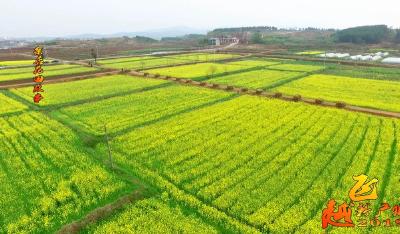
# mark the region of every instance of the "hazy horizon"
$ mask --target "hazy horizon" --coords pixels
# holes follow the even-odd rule
[[[283,0],[271,3],[259,0],[249,0],[240,4],[227,0],[217,1],[206,0],[200,1],[184,1],[172,0],[168,1],[150,0],[144,2],[117,0],[112,2],[101,0],[95,1],[91,0],[85,1],[71,0],[67,2],[59,2],[47,0],[38,1],[16,0],[3,3],[0,19],[0,37],[59,37],[84,34],[111,34],[125,32],[151,31],[176,27],[187,27],[200,30],[207,30],[224,27],[259,26],[274,26],[282,28],[298,28],[311,27],[340,29],[363,25],[385,24],[391,27],[400,28],[400,18],[398,14],[399,2],[384,0],[378,2],[370,0],[362,1],[346,1],[342,0],[317,2],[310,0]]]

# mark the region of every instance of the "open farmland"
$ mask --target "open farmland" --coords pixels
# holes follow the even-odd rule
[[[238,57],[237,55],[231,54],[195,54],[188,54],[165,56],[155,56],[133,57],[129,58],[107,59],[100,60],[97,62],[107,68],[120,69],[132,69],[136,70],[139,69],[141,70],[161,66],[167,66],[183,64],[187,63],[200,62],[214,61],[224,59],[228,59]]]
[[[306,97],[317,98],[321,98],[333,101],[344,101],[350,104],[400,112],[400,82],[395,81],[375,80],[358,78],[316,74],[314,75],[297,80],[276,88],[275,90],[289,94],[299,94]]]
[[[360,78],[364,78],[381,80],[385,80],[400,81],[400,68],[393,68],[371,67],[367,67],[349,66],[330,64],[326,68],[321,74],[326,74],[333,75],[353,77]]]
[[[175,202],[167,197],[162,200],[153,198],[139,202],[126,208],[122,212],[107,220],[103,221],[100,225],[91,227],[87,232],[100,233],[108,233],[112,232],[125,233],[138,233],[142,232],[153,233],[158,233],[161,229],[165,233],[218,233],[218,229],[212,225],[208,224],[202,219],[193,215],[187,215],[185,209],[177,204],[172,204]]]
[[[378,180],[378,200],[370,207],[374,215],[380,210],[379,202],[398,203],[400,172],[400,120],[358,113],[337,109],[213,89],[159,79],[139,77],[127,73],[46,85],[45,98],[38,104],[32,104],[32,86],[0,91],[0,157],[0,178],[3,185],[0,189],[0,233],[54,233],[65,225],[75,225],[74,220],[91,220],[96,222],[83,225],[82,233],[153,233],[161,231],[168,233],[321,233],[321,213],[331,197],[340,203],[348,201],[348,192],[354,182],[351,176],[362,173]],[[275,59],[250,58],[227,62],[203,63],[146,70],[146,72],[240,87],[255,88],[335,101],[340,100],[356,105],[399,111],[397,81],[381,80],[323,74],[333,64],[306,63]],[[123,207],[113,210],[111,204],[134,191],[141,195],[128,201]],[[107,59],[103,66],[121,64],[140,63],[140,58]],[[398,229],[378,227],[373,229],[373,233],[397,233]],[[359,229],[331,229],[331,233],[364,233]],[[109,217],[101,216],[100,208],[111,212]],[[57,71],[61,72],[73,69],[67,66]],[[144,61],[163,59],[144,57]],[[143,185],[150,189],[144,192]]]
[[[44,72],[43,75],[48,78],[55,76],[70,74],[77,74],[81,73],[97,71],[99,68],[90,67],[86,67],[79,65],[75,65],[66,64],[62,65],[54,65],[48,66],[44,65],[43,68]],[[33,77],[33,67],[16,68],[2,69],[0,71],[0,81],[2,81],[28,79]]]
[[[219,54],[213,53],[215,54],[203,53],[190,53],[188,54],[180,54],[176,55],[164,56],[166,58],[176,59],[181,60],[185,60],[189,62],[191,61],[195,62],[197,61],[198,62],[203,61],[201,62],[214,61],[224,59],[229,59],[238,57],[238,55],[232,54]]]
[[[15,60],[13,61],[0,61],[0,67],[8,67],[15,66],[32,65],[33,63],[33,61],[31,60]]]
[[[110,132],[117,133],[128,128],[136,128],[149,123],[158,121],[169,116],[174,116],[200,107],[205,106],[234,97],[234,94],[219,91],[219,92],[191,87],[183,87],[175,85],[171,85],[163,88],[157,87],[142,92],[132,89],[136,92],[131,92],[124,95],[114,96],[101,100],[95,100],[73,102],[58,106],[51,114],[67,121],[76,126],[79,126],[86,131],[95,134],[103,134],[103,128],[105,123],[110,128]],[[148,87],[158,84],[151,81],[146,81]],[[45,98],[50,98],[60,96],[56,94]],[[141,85],[140,79],[137,86]],[[51,89],[50,84],[47,89]],[[133,84],[136,81],[132,80]]]
[[[154,58],[137,60],[136,59],[132,61],[126,61],[113,63],[113,61],[106,61],[108,62],[102,65],[107,68],[118,69],[125,69],[140,70],[153,67],[164,66],[180,64],[187,63],[187,61],[171,59],[167,58],[161,58],[163,57],[158,58]],[[102,62],[99,63],[102,64]]]
[[[121,63],[125,63],[138,61],[154,59],[157,57],[145,56],[138,56],[136,57],[131,57],[113,58],[108,58],[110,59],[105,58],[97,60],[97,62],[99,65],[114,64]]]
[[[147,70],[145,71],[152,74],[158,74],[166,76],[170,76],[179,78],[200,79],[205,79],[213,77],[213,76],[225,74],[229,72],[234,72],[251,68],[251,66],[226,63],[197,63],[199,64],[177,66]]]
[[[13,112],[21,111],[28,108],[26,106],[8,97],[1,92],[0,93],[0,116],[4,114],[12,113]]]
[[[400,192],[396,186],[397,180],[388,176],[387,171],[400,166],[398,147],[399,139],[399,121],[395,120],[348,113],[342,111],[262,99],[255,97],[241,97],[235,99],[135,130],[122,136],[117,137],[113,145],[116,154],[115,159],[120,165],[138,176],[143,175],[149,180],[161,187],[167,187],[172,197],[194,208],[198,206],[199,202],[216,208],[227,215],[264,231],[296,231],[311,222],[318,222],[323,205],[335,193],[345,193],[349,176],[361,171],[388,182],[388,186],[379,190],[380,194],[391,194],[387,201],[395,202]],[[288,218],[296,214],[297,218],[288,223]],[[232,224],[226,223],[225,228],[230,229]],[[100,151],[105,151],[105,147],[101,144]],[[370,142],[381,142],[374,146]],[[204,139],[210,139],[205,145]],[[344,187],[336,187],[337,183]]]
[[[230,62],[228,63],[231,65],[247,66],[252,67],[263,67],[280,64],[280,63],[284,61],[277,60],[265,59],[243,59],[245,60],[241,60]]]
[[[322,66],[316,65],[310,65],[294,64],[289,63],[285,64],[282,64],[270,66],[271,69],[276,69],[281,70],[292,71],[311,72],[322,70],[326,67]]]
[[[260,88],[267,89],[273,87],[278,86],[283,83],[290,82],[291,80],[305,75],[306,73],[299,72],[285,71],[270,70],[266,69],[257,70],[246,72],[238,73],[230,75],[223,76],[212,79],[206,80],[211,83],[229,85],[233,85],[238,87],[253,88]]]
[[[73,82],[48,85],[46,89],[46,98],[38,105],[48,108],[56,107],[68,103],[69,105],[73,103],[78,104],[98,100],[102,98],[109,98],[115,96],[120,96],[124,94],[128,94],[148,89],[165,86],[169,82],[158,80],[152,80],[134,77],[126,75],[114,75],[110,76],[106,76],[98,78]],[[25,87],[12,90],[13,93],[20,96],[29,102],[32,98],[32,87]]]
[[[79,217],[98,206],[108,202],[125,193],[132,187],[105,169],[105,167],[89,156],[78,138],[66,127],[42,114],[29,111],[25,113],[0,118],[1,125],[0,132],[1,139],[0,146],[0,158],[1,162],[0,173],[1,184],[0,191],[0,205],[2,212],[0,212],[0,233],[50,233],[56,231],[61,225]]]

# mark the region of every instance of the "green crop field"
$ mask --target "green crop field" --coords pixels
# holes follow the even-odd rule
[[[234,65],[244,66],[255,67],[263,67],[280,64],[281,62],[282,61],[274,60],[273,60],[255,59],[243,59],[245,60],[240,60],[232,62],[230,62],[227,64]]]
[[[289,81],[305,74],[301,72],[280,71],[264,69],[262,70],[258,70],[229,75],[223,76],[208,80],[207,81],[211,83],[230,85],[241,87],[252,88],[265,88],[265,89],[276,86]]]
[[[137,202],[137,203],[126,208],[122,212],[107,220],[103,221],[100,225],[92,227],[92,228],[86,232],[101,233],[144,233],[142,232],[151,233],[157,233],[161,230],[165,233],[218,233],[218,229],[213,226],[208,224],[200,218],[193,215],[186,215],[184,209],[178,205],[170,204],[170,200],[152,199],[154,198]]]
[[[295,54],[300,55],[317,55],[322,54],[325,52],[323,51],[301,51],[303,52],[298,52]]]
[[[159,66],[176,65],[187,63],[196,62],[201,62],[214,61],[224,59],[235,58],[239,55],[229,54],[216,54],[194,53],[190,53],[188,54],[177,55],[163,56],[150,56],[132,57],[124,58],[104,59],[98,60],[98,64],[102,65],[103,67],[117,69],[143,69],[155,67]]]
[[[400,82],[393,81],[377,80],[343,77],[341,76],[325,75],[316,74],[302,79],[291,82],[276,88],[277,91],[289,94],[299,94],[306,97],[319,98],[334,101],[344,101],[350,104],[400,112]]]
[[[318,65],[311,65],[293,64],[280,64],[278,65],[274,65],[269,67],[269,68],[274,69],[290,71],[296,71],[309,72],[313,72],[317,71],[322,70],[326,67]]]
[[[175,55],[165,56],[165,58],[169,58],[174,59],[190,61],[202,61],[206,62],[209,61],[213,61],[217,60],[234,58],[238,57],[238,55],[232,54],[218,54],[198,53],[188,53],[190,54],[185,54]]]
[[[43,68],[44,71],[43,74],[44,77],[47,78],[54,76],[69,74],[75,74],[87,72],[95,71],[99,70],[97,68],[80,66],[81,65],[54,65],[48,66],[44,65]],[[26,79],[33,78],[33,73],[34,67],[32,66],[33,67],[16,68],[4,69],[0,70],[0,81],[15,80]]]
[[[154,69],[147,70],[148,73],[155,74],[166,75],[179,78],[183,78],[198,79],[205,78],[209,77],[210,78],[214,75],[220,75],[225,73],[237,71],[247,69],[250,67],[248,66],[243,66],[234,64],[232,65],[228,63],[224,64],[218,63],[198,63],[200,64],[186,65],[178,66],[162,68]]]
[[[58,116],[64,118],[70,121],[75,125],[80,126],[86,130],[98,134],[102,134],[104,124],[110,127],[110,131],[114,133],[127,128],[137,127],[152,121],[156,121],[165,117],[180,114],[178,113],[189,111],[203,105],[210,105],[215,102],[231,97],[232,93],[218,92],[191,87],[184,87],[173,85],[173,86],[115,97],[102,100],[64,107],[54,113]]]
[[[333,75],[353,77],[360,78],[364,78],[382,80],[387,80],[400,81],[400,68],[394,68],[372,67],[360,67],[339,65],[329,64],[326,70],[323,71],[322,74],[328,74]]]
[[[21,111],[28,108],[26,106],[8,97],[2,93],[0,91],[0,117],[2,114],[6,114],[14,112]]]
[[[0,61],[0,67],[17,66],[27,65],[31,65],[33,66],[34,59],[33,61],[33,59],[31,60],[21,60],[5,61]]]
[[[157,87],[168,82],[160,80],[152,80],[146,79],[123,75],[113,75],[111,76],[106,76],[97,78],[66,83],[62,83],[47,85],[44,87],[45,91],[45,98],[40,102],[39,106],[59,106],[66,103],[76,103],[88,101],[94,98],[95,100],[120,95],[124,93],[130,93],[153,87]],[[32,100],[32,87],[13,89],[12,92],[22,97],[27,100]]]
[[[80,217],[88,211],[117,197],[126,192],[130,186],[109,172],[100,164],[89,156],[77,137],[66,127],[42,114],[28,111],[23,114],[0,118],[1,125],[0,158],[1,165],[0,170],[0,205],[2,212],[0,212],[0,233],[33,233],[54,232],[63,224]]]
[[[322,212],[332,197],[339,204],[350,201],[349,192],[355,182],[351,176],[362,174],[377,179],[377,199],[370,201],[371,218],[380,214],[381,203],[399,204],[400,190],[400,120],[346,110],[201,87],[161,79],[137,77],[128,73],[45,85],[44,99],[38,104],[33,103],[32,86],[0,90],[0,233],[56,233],[68,225],[72,233],[356,233],[399,233],[398,225],[392,220],[394,227],[385,228],[382,221],[381,227],[351,228],[321,227]],[[396,70],[370,67],[364,71],[358,67],[334,71],[339,65],[265,58],[247,58],[231,62],[202,63],[145,70],[150,73],[250,88],[260,88],[308,97],[336,101],[344,101],[350,104],[400,112],[400,82],[395,81]],[[203,53],[154,58],[150,57],[99,60],[102,66],[139,66],[143,58],[152,66],[164,66],[166,61],[185,61],[208,56]],[[32,72],[33,68],[0,69],[0,77],[12,76],[21,77]],[[71,70],[86,68],[76,65],[52,65],[53,72],[69,74]],[[352,221],[357,220],[357,207],[353,206]],[[376,72],[378,78],[368,77],[368,71]]]
[[[336,110],[251,97],[241,97],[194,112],[187,113],[156,124],[138,129],[116,138],[113,144],[116,162],[138,176],[142,175],[160,187],[166,187],[173,198],[186,204],[186,206],[198,209],[217,208],[220,213],[216,211],[206,215],[211,219],[227,218],[225,229],[245,230],[250,226],[262,230],[293,232],[307,227],[313,230],[319,230],[320,215],[325,203],[333,196],[344,200],[353,174],[363,172],[379,179],[387,181],[387,188],[382,187],[379,192],[381,196],[387,194],[386,200],[393,203],[400,194],[397,185],[398,175],[388,176],[387,171],[400,166],[399,152],[392,150],[399,145],[400,121],[344,112]],[[104,153],[106,148],[101,144],[99,150]],[[239,220],[249,225],[235,224]],[[371,142],[380,142],[375,147]],[[198,203],[205,203],[200,208]],[[203,139],[209,139],[206,144]]]
[[[108,63],[101,65],[106,68],[119,69],[133,69],[133,70],[150,68],[160,66],[174,65],[186,63],[188,61],[165,58],[159,57],[161,58],[141,59],[136,59],[133,61],[128,61],[113,63]]]
[[[133,62],[137,61],[153,59],[157,58],[158,57],[144,56],[140,56],[136,57],[129,57],[117,58],[105,59],[101,59],[97,60],[97,63],[101,65],[110,64],[122,63]]]

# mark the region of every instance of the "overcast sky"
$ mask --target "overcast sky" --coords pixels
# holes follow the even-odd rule
[[[106,34],[120,32],[132,32],[166,28],[180,26],[202,29],[212,29],[218,27],[254,26],[303,27],[344,28],[353,26],[377,24],[385,24],[395,27],[400,27],[400,0],[394,0],[257,0],[146,0],[142,1],[132,0],[68,0],[62,1],[58,0],[0,0],[0,37],[25,37],[48,36],[60,36],[90,33],[99,33]]]

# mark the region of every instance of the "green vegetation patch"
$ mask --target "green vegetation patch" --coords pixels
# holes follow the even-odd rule
[[[299,229],[320,231],[321,213],[330,198],[336,198],[340,204],[348,199],[349,188],[354,184],[352,176],[368,169],[368,175],[381,181],[386,181],[388,187],[381,187],[378,193],[389,203],[397,204],[400,193],[398,186],[399,176],[389,173],[400,167],[400,156],[398,151],[393,151],[394,147],[400,146],[400,121],[393,119],[376,117],[334,109],[249,96],[243,96],[198,110],[179,115],[165,121],[142,127],[114,139],[115,162],[132,173],[138,174],[164,190],[175,200],[183,203],[187,207],[195,207],[209,219],[216,220],[228,230],[232,230],[232,223],[236,223],[236,231],[241,232],[249,225],[263,231],[292,233]],[[107,147],[103,144],[98,148],[99,152],[107,152]],[[230,220],[225,215],[238,219]],[[211,210],[211,205],[219,210]],[[241,220],[241,225],[237,224],[237,220]]]
[[[187,87],[176,85],[167,87],[121,96],[111,98],[63,108],[54,113],[59,116],[66,119],[85,130],[97,134],[102,134],[104,124],[107,124],[110,132],[115,133],[130,127],[136,127],[153,121],[157,121],[172,115],[198,108],[203,105],[209,105],[222,99],[232,96],[232,94],[227,92],[210,90],[196,87]]]
[[[290,81],[290,80],[305,74],[306,73],[298,72],[284,71],[270,70],[265,69],[261,70],[258,70],[246,72],[223,76],[208,80],[208,82],[220,84],[230,85],[249,88],[267,88],[281,84]]]
[[[202,219],[193,214],[188,214],[185,209],[185,208],[171,202],[162,200],[158,198],[152,198],[140,201],[128,206],[122,211],[103,221],[98,226],[93,226],[86,231],[89,233],[159,233],[162,229],[162,233],[218,233],[218,230],[213,226],[207,223]]]
[[[324,66],[312,65],[293,64],[289,64],[282,64],[270,66],[269,68],[274,69],[284,70],[291,71],[296,71],[309,72],[313,72],[321,70],[325,68]]]
[[[300,55],[318,55],[326,52],[322,51],[301,51],[303,52],[298,52],[295,54]]]
[[[0,119],[0,160],[1,164],[0,171],[0,233],[53,233],[63,225],[86,215],[90,211],[111,201],[133,189],[131,185],[119,179],[116,175],[109,173],[107,169],[91,156],[86,153],[80,139],[70,130],[58,122],[51,119],[44,115],[37,112],[29,112]]]
[[[190,79],[210,77],[234,71],[237,71],[250,68],[247,66],[235,65],[228,64],[230,63],[225,64],[213,63],[201,63],[199,64],[187,65],[171,67],[155,69],[147,70],[148,73],[155,74],[166,75],[179,78],[190,78]]]
[[[159,85],[168,83],[167,81],[146,79],[124,75],[114,75],[110,76],[106,76],[98,78],[77,81],[53,84],[49,84],[44,87],[45,91],[44,98],[39,105],[42,106],[56,105],[80,101],[90,100],[95,101],[107,97],[120,95],[126,93],[133,92]],[[18,95],[29,101],[32,99],[32,87],[27,87],[25,88],[19,88],[11,91]]]
[[[277,91],[289,94],[299,94],[306,97],[315,98],[320,98],[333,101],[343,101],[355,105],[375,108],[394,111],[400,111],[400,82],[364,79],[360,78],[352,78],[339,76],[316,74],[302,79],[291,82],[276,88]]]
[[[239,55],[233,54],[226,54],[208,53],[188,53],[190,54],[173,55],[169,56],[165,56],[165,58],[169,58],[182,60],[193,61],[205,61],[203,62],[213,61],[217,60],[234,58],[239,57]]]
[[[75,74],[94,71],[100,70],[98,68],[90,67],[86,67],[78,65],[72,65],[66,64],[64,65],[54,65],[48,66],[44,65],[43,68],[44,72],[43,73],[43,77],[48,78],[54,76],[64,75],[69,74]],[[0,81],[15,80],[33,78],[33,73],[34,67],[15,68],[5,69],[0,70]]]
[[[8,97],[2,93],[0,91],[0,115],[20,111],[27,109],[27,106],[24,105]],[[32,87],[31,89],[31,94],[32,92]]]

